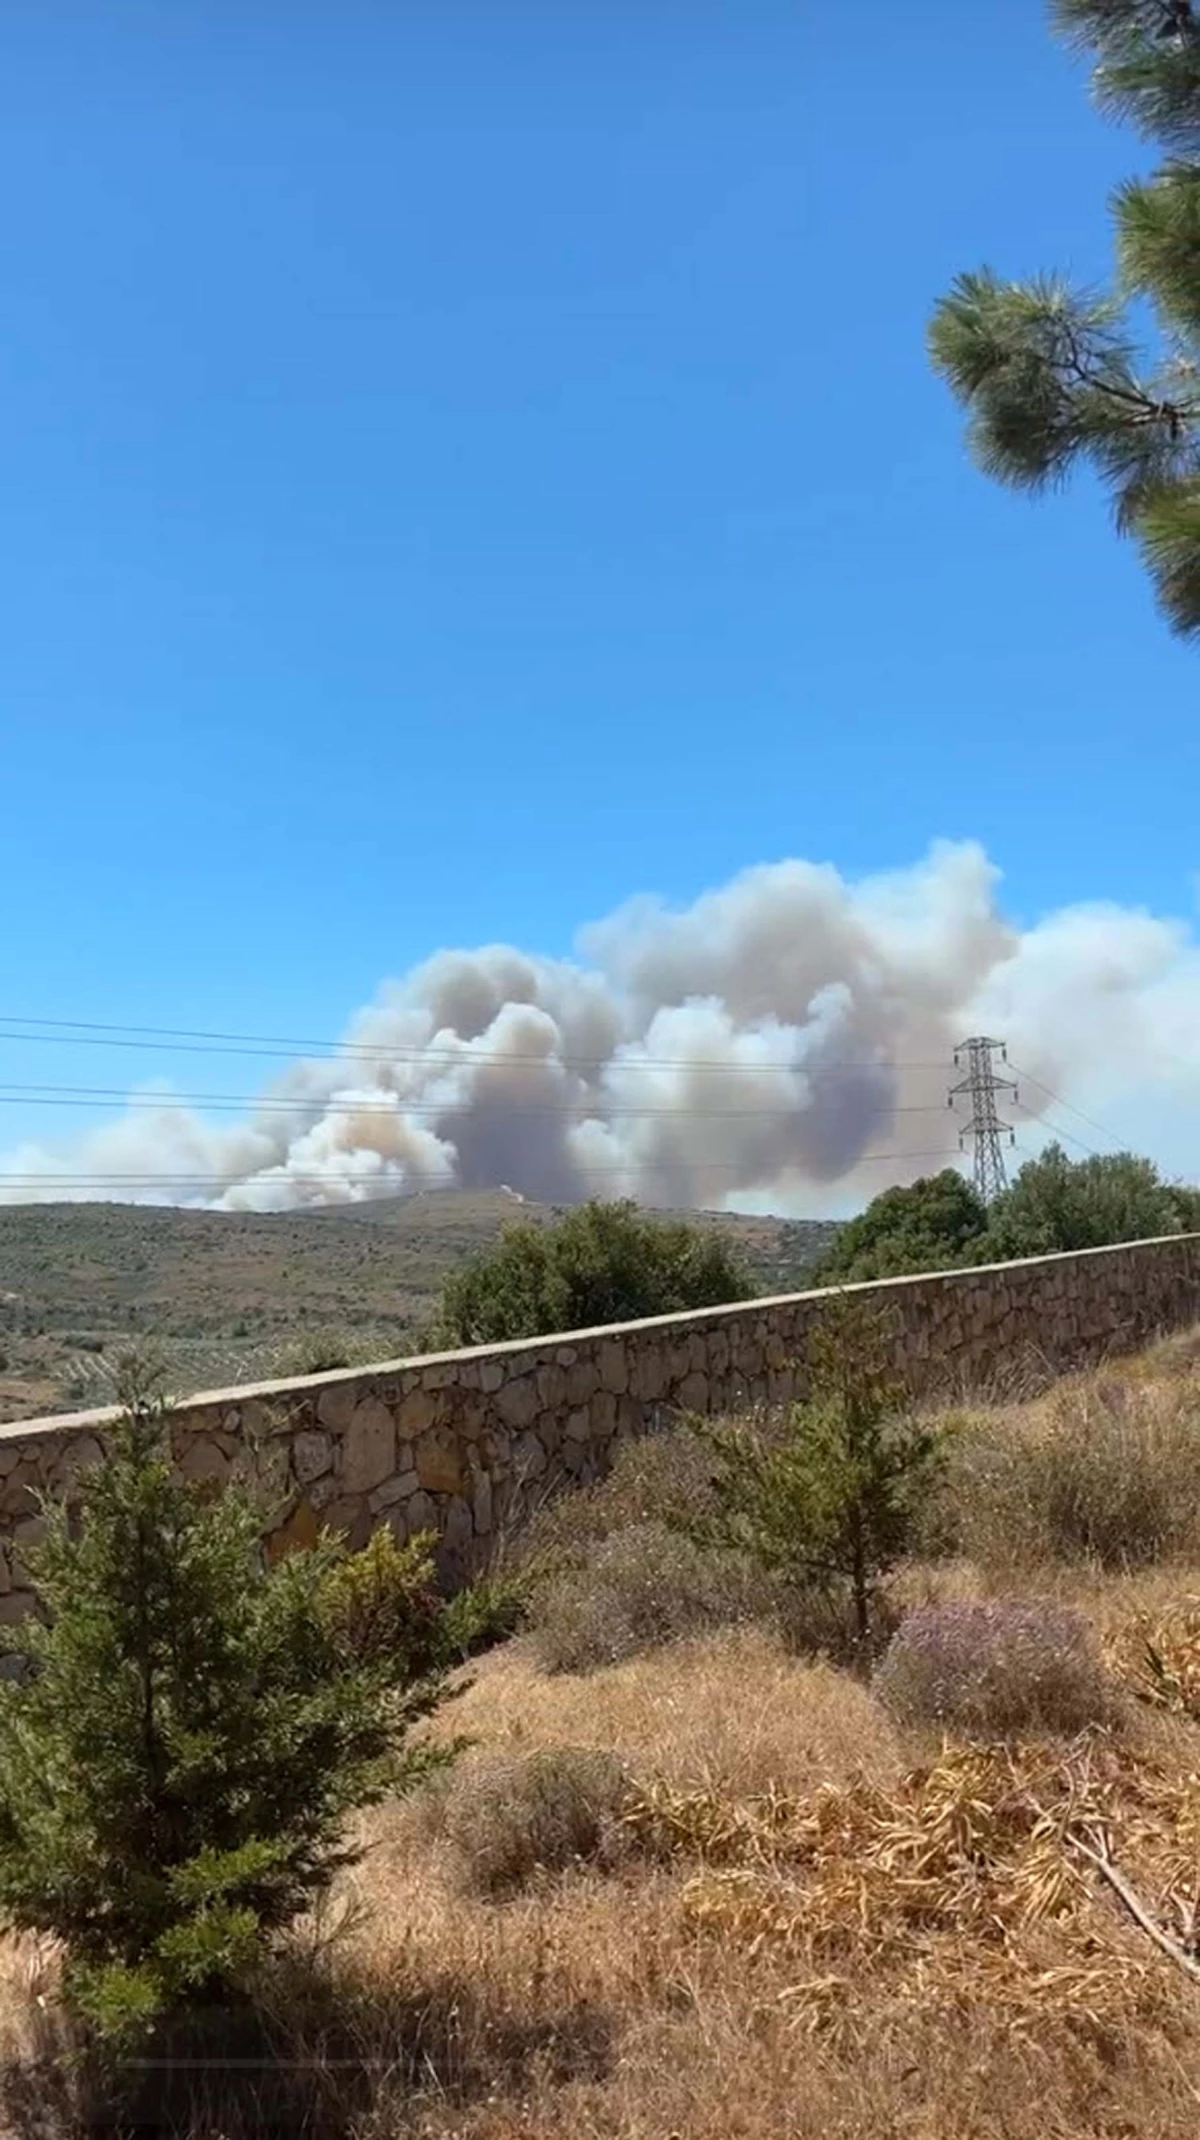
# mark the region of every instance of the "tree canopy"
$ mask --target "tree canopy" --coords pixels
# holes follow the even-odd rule
[[[957,1170],[949,1168],[934,1176],[885,1190],[845,1227],[813,1276],[817,1284],[844,1283],[949,1267],[974,1260],[972,1252],[987,1228],[987,1210],[975,1187]]]
[[[1056,1142],[1023,1166],[1007,1190],[987,1209],[969,1180],[954,1170],[884,1191],[845,1228],[814,1274],[815,1284],[830,1285],[1106,1245],[1200,1229],[1200,1191],[1165,1181],[1152,1161],[1127,1152],[1071,1160]]]
[[[1197,1223],[1198,1193],[1164,1181],[1152,1161],[1127,1152],[1070,1160],[1059,1145],[1053,1143],[1037,1158],[1026,1162],[1007,1191],[993,1205],[982,1248],[987,1257],[995,1260],[1108,1245],[1185,1231]]]
[[[961,274],[936,307],[929,334],[933,361],[969,413],[969,439],[982,470],[1002,482],[1035,491],[1062,482],[1078,463],[1091,463],[1110,493],[1119,530],[1137,540],[1172,628],[1187,634],[1200,631],[1200,22],[1189,0],[1052,0],[1054,25],[1071,44],[1093,58],[1092,93],[1103,112],[1131,123],[1166,150],[1166,159],[1152,175],[1123,184],[1113,200],[1117,266],[1112,290],[1099,294],[1077,289],[1055,272],[1010,282],[986,267]],[[1148,307],[1156,333],[1149,346],[1139,346],[1133,307]]]
[[[722,1304],[746,1296],[749,1282],[728,1241],[715,1228],[649,1216],[630,1203],[592,1202],[569,1212],[551,1226],[521,1223],[506,1228],[497,1246],[466,1264],[446,1285],[435,1337],[448,1345],[487,1344]]]

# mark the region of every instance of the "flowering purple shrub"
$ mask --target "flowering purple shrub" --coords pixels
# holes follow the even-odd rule
[[[1045,1601],[926,1605],[907,1614],[887,1651],[875,1681],[877,1692],[897,1717],[907,1723],[943,1726],[993,1738],[1027,1731],[1072,1734],[1110,1714],[1112,1703],[1108,1682],[1087,1623],[1078,1613]]]

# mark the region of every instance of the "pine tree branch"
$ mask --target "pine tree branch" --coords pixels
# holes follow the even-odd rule
[[[1135,422],[1148,424],[1166,421],[1176,437],[1186,423],[1193,421],[1200,412],[1200,404],[1157,400],[1135,384],[1123,385],[1092,367],[1084,357],[1075,323],[1065,319],[1059,323],[1067,345],[1068,354],[1064,369],[1080,389],[1099,393],[1136,411]]]

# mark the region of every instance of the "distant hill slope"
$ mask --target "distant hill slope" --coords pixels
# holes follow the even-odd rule
[[[0,1421],[104,1402],[111,1396],[109,1364],[130,1342],[152,1339],[162,1348],[172,1385],[181,1392],[314,1369],[332,1333],[356,1361],[402,1355],[436,1304],[446,1273],[490,1243],[513,1218],[547,1223],[556,1213],[501,1190],[479,1193],[449,1190],[342,1207],[272,1215],[212,1213],[120,1204],[0,1205]],[[730,1234],[763,1293],[796,1289],[837,1230],[836,1223],[689,1214]]]

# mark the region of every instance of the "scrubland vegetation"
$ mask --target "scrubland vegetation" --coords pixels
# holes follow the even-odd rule
[[[1200,1950],[1193,1921],[1200,1843],[1200,1344],[1188,1337],[1012,1402],[914,1420],[869,1367],[826,1370],[804,1412],[672,1432],[625,1446],[604,1483],[546,1503],[473,1594],[439,1605],[420,1562],[385,1545],[257,1580],[290,1584],[288,1611],[257,1594],[236,1520],[212,1513],[242,1575],[237,1669],[226,1672],[216,1643],[204,1723],[171,1737],[179,1700],[162,1708],[175,1788],[191,1759],[218,1781],[225,1865],[200,1827],[106,1848],[127,1931],[146,1897],[175,1974],[148,1947],[98,2005],[96,1966],[107,1920],[99,1872],[86,1945],[70,1916],[81,1889],[43,1881],[40,1929],[9,1932],[3,1950],[3,2094],[10,2129],[68,2140],[98,2129],[176,2131],[192,2140],[307,2132],[341,2140],[545,2140],[569,2130],[591,2140],[893,2134],[933,2139],[1192,2134],[1200,2102]],[[77,1619],[75,1744],[20,1795],[4,1773],[6,1838],[23,1807],[44,1868],[67,1841],[45,1811],[105,1713],[133,1795],[154,1798],[120,1715],[121,1666],[86,1642],[87,1614]],[[253,1743],[217,1744],[243,1699],[268,1629],[303,1681],[303,1758],[280,1743],[281,1707]],[[807,1480],[781,1545],[779,1501],[728,1493],[736,1446],[754,1451],[743,1480]],[[315,1778],[314,1852],[295,1857],[302,1806],[269,1798],[268,1765],[286,1758],[296,1789]],[[867,1515],[870,1621],[864,1638],[853,1566],[829,1545],[852,1535],[854,1508]],[[130,2026],[129,1987],[147,1961],[156,1975],[152,2026]],[[255,1860],[244,1776],[262,1784],[271,1851]],[[5,1730],[35,1731],[36,1681],[11,1687]],[[323,1699],[359,1735],[312,1736]],[[88,1712],[88,1672],[98,1660],[117,1688]],[[160,1878],[172,1850],[192,1875]],[[10,1862],[4,1901],[22,1917]]]

